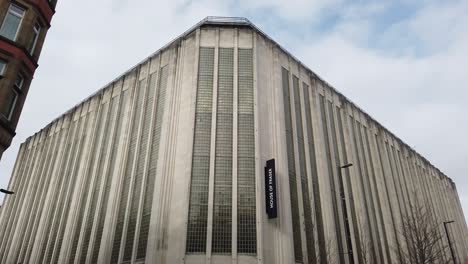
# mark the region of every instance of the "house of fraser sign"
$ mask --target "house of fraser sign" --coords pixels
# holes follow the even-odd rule
[[[265,173],[265,185],[266,211],[269,219],[276,218],[277,218],[277,203],[276,184],[275,165],[275,161],[276,160],[272,159],[266,162]]]

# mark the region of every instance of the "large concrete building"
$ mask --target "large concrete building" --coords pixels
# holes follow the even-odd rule
[[[372,263],[399,263],[395,248],[405,242],[402,237],[403,219],[411,214],[411,206],[419,199],[434,216],[443,238],[437,245],[442,248],[448,245],[442,223],[455,220],[447,226],[456,258],[461,262],[468,256],[467,228],[454,182],[430,163],[333,88],[246,19],[234,18],[207,18],[164,47],[52,122],[21,145],[9,188],[17,193],[6,198],[0,217],[0,263],[182,263],[191,264],[214,263],[362,263],[363,245],[368,245]],[[450,252],[446,249],[444,259],[450,260]]]
[[[14,136],[17,124],[36,69],[38,66],[38,61],[47,32],[50,27],[50,23],[55,11],[56,0],[0,0],[0,114],[0,160],[4,151],[9,147]]]

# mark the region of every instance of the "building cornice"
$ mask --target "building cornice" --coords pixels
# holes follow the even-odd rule
[[[49,29],[50,27],[50,23],[52,18],[55,13],[55,10],[54,10],[49,2],[45,0],[28,0],[28,2],[32,7],[38,11],[38,12],[42,17],[46,24]]]
[[[35,71],[38,66],[37,62],[36,61],[29,53],[25,48],[17,43],[6,38],[2,36],[0,36],[0,50],[4,51],[6,53],[10,54],[15,58],[22,61],[28,70],[31,75],[34,74]]]

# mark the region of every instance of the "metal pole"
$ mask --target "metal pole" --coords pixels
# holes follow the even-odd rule
[[[9,190],[4,189],[0,189],[0,192],[6,194],[10,195],[13,194],[14,194],[14,192]]]
[[[447,238],[451,254],[452,258],[454,264],[456,264],[456,260],[452,246],[450,238],[448,231],[447,224],[453,223],[454,222],[453,220],[451,221],[443,222]]]

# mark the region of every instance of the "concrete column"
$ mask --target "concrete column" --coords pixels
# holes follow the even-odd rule
[[[185,259],[188,216],[190,198],[190,188],[192,165],[193,144],[195,125],[195,108],[197,87],[199,48],[199,36],[200,32],[198,29],[194,35],[184,42],[181,48],[185,50],[184,58],[179,66],[182,72],[180,76],[180,95],[181,99],[180,114],[178,124],[177,139],[178,143],[175,147],[179,157],[175,161],[174,176],[173,183],[174,189],[171,196],[171,210],[169,213],[169,218],[168,245],[169,245],[166,259],[167,263],[183,263]],[[151,233],[150,233],[147,250],[147,256],[146,261],[151,264],[156,262],[155,250],[150,246],[151,242]],[[158,215],[158,212],[153,211],[151,218]],[[153,197],[159,198],[159,194],[155,192]],[[158,174],[158,178],[162,177]]]
[[[255,101],[257,105],[255,113],[255,117],[258,121],[258,134],[256,137],[260,159],[256,161],[257,167],[264,168],[266,160],[273,158],[277,160],[276,167],[278,217],[275,219],[268,219],[265,215],[265,198],[264,179],[263,172],[256,176],[260,183],[260,189],[257,194],[260,202],[257,202],[257,221],[261,221],[262,225],[259,229],[263,232],[258,234],[257,241],[262,243],[263,246],[258,248],[258,253],[262,253],[263,257],[262,259],[263,263],[292,263],[294,258],[292,254],[293,250],[292,231],[289,219],[291,218],[289,186],[287,168],[284,161],[287,160],[284,130],[285,132],[281,76],[281,65],[279,58],[278,50],[263,39],[262,37],[255,35],[256,40],[254,61],[256,61],[256,90]]]
[[[171,227],[169,216],[171,208],[171,197],[175,193],[173,189],[174,173],[176,156],[178,126],[180,115],[181,73],[185,53],[183,48],[185,44],[182,42],[177,48],[173,49],[170,55],[170,72],[168,79],[167,91],[173,91],[168,93],[167,102],[168,109],[167,116],[171,118],[166,119],[167,125],[166,124],[167,130],[163,130],[161,136],[161,145],[165,151],[163,157],[167,158],[161,166],[163,170],[162,175],[163,184],[162,185],[164,192],[162,192],[163,196],[161,207],[162,216],[160,226],[162,237],[162,243],[167,244],[169,239],[168,231]],[[167,251],[164,247],[161,251],[161,263],[171,263],[170,256],[167,255]]]

